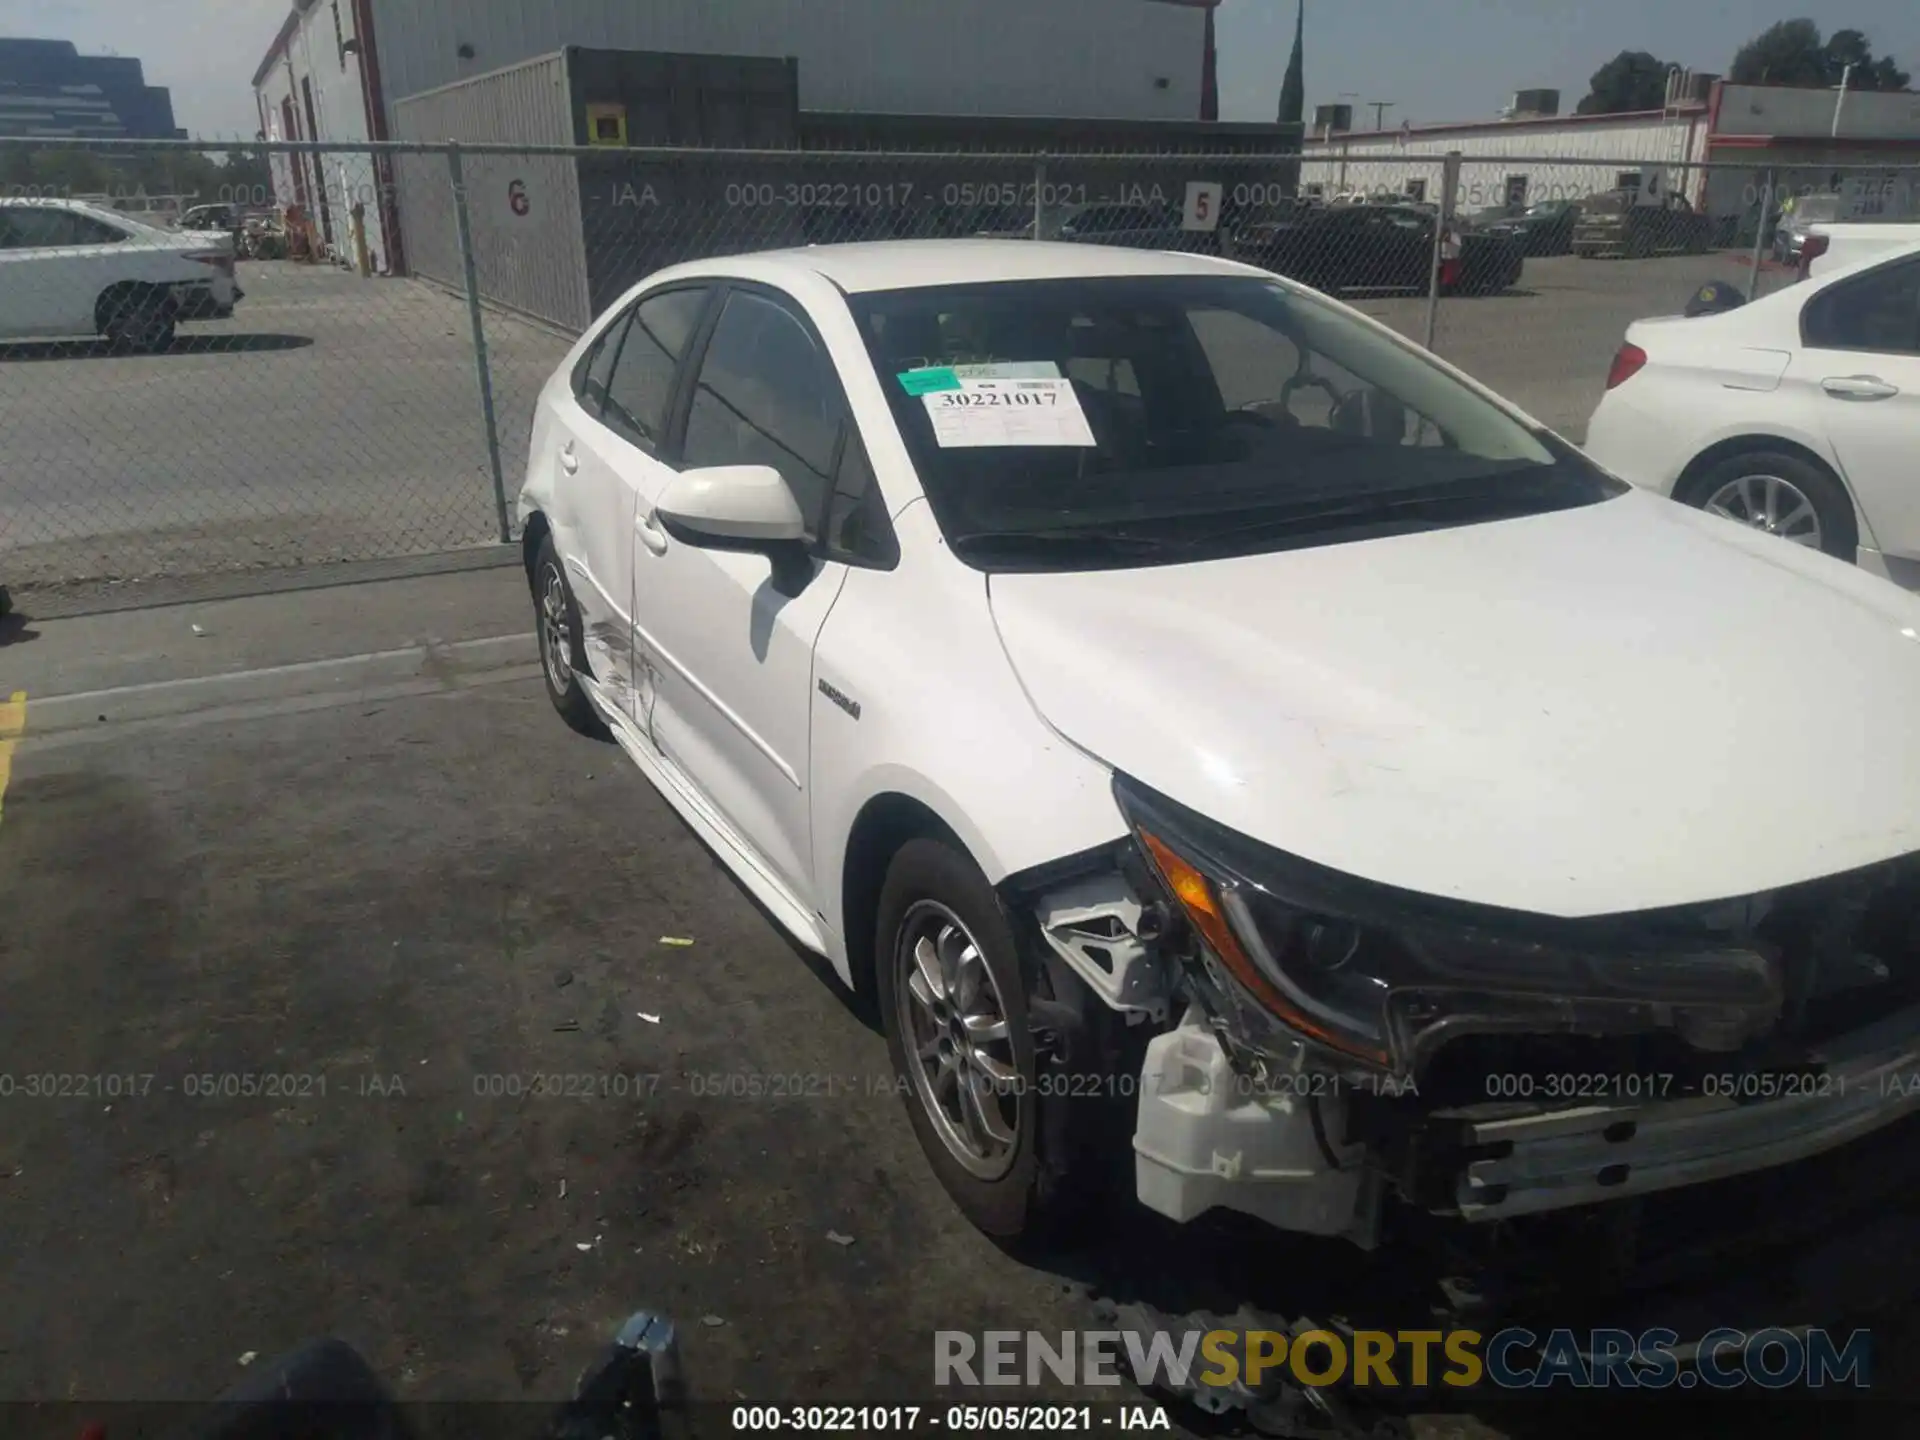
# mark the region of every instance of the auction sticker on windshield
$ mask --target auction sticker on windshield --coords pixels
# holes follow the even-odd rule
[[[938,445],[945,448],[1028,447],[1048,446],[1093,448],[1096,443],[1070,380],[1060,378],[1012,380],[959,378],[955,388],[927,392],[920,397],[930,416]]]

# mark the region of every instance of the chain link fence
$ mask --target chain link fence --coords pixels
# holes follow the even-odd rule
[[[41,615],[196,577],[454,552],[508,541],[536,394],[577,333],[638,279],[679,260],[797,245],[980,236],[1187,251],[1244,261],[1336,294],[1447,358],[1578,440],[1623,330],[1638,317],[1678,311],[1704,282],[1721,279],[1755,295],[1794,278],[1782,203],[1816,189],[1842,211],[1910,206],[1915,171],[1812,172],[1598,160],[1294,156],[1201,149],[1165,154],[746,151],[425,145],[265,145],[189,185],[147,186],[145,176],[180,180],[179,145],[0,142],[0,578]]]

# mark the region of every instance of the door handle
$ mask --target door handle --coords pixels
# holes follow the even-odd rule
[[[1871,375],[1859,375],[1842,377],[1831,377],[1822,381],[1822,389],[1828,394],[1837,398],[1852,400],[1878,400],[1892,397],[1900,393],[1898,387]]]
[[[668,547],[668,539],[664,531],[655,525],[651,514],[637,516],[635,522],[635,530],[642,544],[654,555],[664,555]]]
[[[569,474],[576,474],[579,468],[579,461],[576,454],[573,442],[569,442],[560,452],[560,463],[563,470]]]

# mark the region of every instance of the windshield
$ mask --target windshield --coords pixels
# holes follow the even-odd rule
[[[1530,429],[1448,375],[1410,345],[1380,333],[1332,303],[1261,278],[1204,275],[1095,278],[994,283],[854,295],[850,300],[938,521],[958,556],[980,568],[1072,568],[1174,561],[1330,543],[1381,533],[1511,517],[1599,501],[1623,489],[1559,441]]]

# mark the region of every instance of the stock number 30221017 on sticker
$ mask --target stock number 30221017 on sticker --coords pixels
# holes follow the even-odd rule
[[[972,389],[937,392],[927,397],[938,409],[998,407],[1046,408],[1057,406],[1059,402],[1058,392],[1051,388],[1031,390]]]

